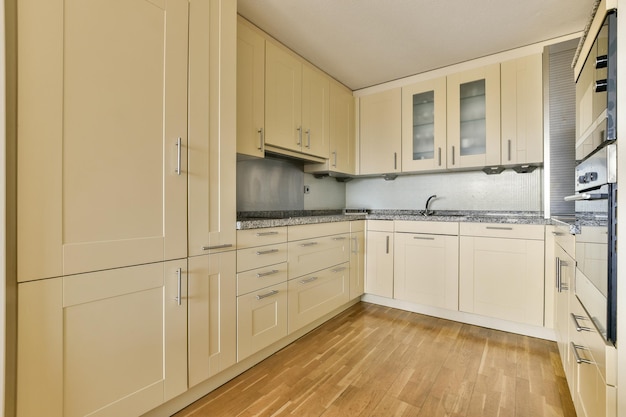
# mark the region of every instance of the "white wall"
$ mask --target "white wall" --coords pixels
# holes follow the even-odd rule
[[[401,176],[393,181],[386,181],[381,177],[354,179],[346,184],[346,207],[353,208],[392,209],[423,209],[428,196],[435,194],[439,197],[430,205],[433,210],[475,210],[488,211],[492,210],[511,211],[542,211],[542,169],[536,169],[533,173],[518,174],[510,169],[496,175],[487,175],[482,172],[458,172]]]

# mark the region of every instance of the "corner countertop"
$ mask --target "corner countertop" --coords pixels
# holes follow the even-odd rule
[[[237,223],[236,228],[239,230],[321,223],[360,220],[393,220],[426,221],[461,222],[519,224],[538,224],[543,225],[552,224],[551,219],[545,219],[542,212],[482,211],[437,211],[425,217],[422,210],[371,210],[366,214],[344,214],[342,210],[314,210],[312,211],[279,211],[241,212],[237,213]]]

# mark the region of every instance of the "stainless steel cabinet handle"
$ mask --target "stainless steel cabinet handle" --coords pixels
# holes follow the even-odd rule
[[[455,165],[455,146],[452,146],[452,165]]]
[[[397,170],[397,152],[394,152],[394,170]]]
[[[508,143],[508,161],[511,161],[511,152],[512,142],[509,138]]]
[[[581,326],[578,321],[579,320],[583,320],[586,318],[585,317],[577,315],[573,313],[570,313],[572,319],[574,323],[576,331],[579,332],[584,331],[588,332],[592,332],[594,330],[590,328],[585,326]]]
[[[311,145],[311,136],[310,129],[308,129],[306,130],[307,138],[307,145],[305,147],[309,149],[310,149]]]
[[[347,238],[345,236],[341,236],[337,237],[334,237],[331,239],[337,241],[344,240]]]
[[[313,246],[318,244],[318,242],[308,242],[306,243],[300,244],[301,247],[308,247]]]
[[[587,359],[583,358],[582,359],[578,353],[578,350],[589,350],[585,347],[580,345],[578,345],[573,342],[569,342],[571,343],[572,351],[574,355],[576,362],[579,364],[585,363],[586,364],[593,364],[593,362]]]
[[[300,146],[301,146],[302,140],[302,128],[301,126],[296,129],[298,132],[298,136],[297,145]]]
[[[608,194],[596,194],[584,193],[580,193],[578,194],[572,195],[564,197],[565,202],[566,201],[574,201],[591,200],[608,199]]]
[[[388,236],[386,236],[386,254],[389,254],[389,252],[390,246],[389,248],[390,242],[390,237]]]
[[[441,157],[441,147],[439,147],[438,150],[438,166],[441,166],[442,162]]]
[[[279,291],[277,290],[273,290],[269,292],[268,293],[256,295],[256,299],[259,300],[261,300],[265,298],[270,297],[279,293]]]
[[[256,236],[259,237],[274,235],[278,235],[280,233],[276,231],[271,231],[269,232],[260,232],[256,233]]]
[[[318,279],[318,277],[314,276],[298,281],[302,284],[306,284],[314,281]]]
[[[258,134],[259,132],[259,146],[256,148],[260,150],[264,149],[263,148],[264,140],[264,132],[263,128],[259,128],[257,131]]]
[[[220,245],[208,246],[204,246],[203,245],[202,250],[206,251],[207,250],[220,249],[233,247],[233,244],[224,244]]]
[[[335,167],[337,166],[337,152],[335,151],[333,152],[332,153],[334,162],[332,166]]]
[[[256,255],[264,255],[279,252],[279,249],[268,249],[270,250],[258,251],[257,250]]]
[[[353,236],[352,237],[353,242],[352,247],[352,253],[354,254],[358,254],[359,249],[358,248],[358,240],[356,235],[355,235]]]
[[[179,307],[182,303],[182,269],[178,268],[176,272],[177,276],[177,297],[174,299],[176,300]]]
[[[331,270],[331,272],[335,273],[343,271],[347,269],[347,267],[343,266],[341,267],[339,267]]]
[[[553,231],[552,234],[554,236],[562,236],[565,234],[560,232],[554,231]]]
[[[558,293],[562,292],[561,291],[561,261],[559,257],[556,257],[555,265],[556,263],[555,279],[556,283],[555,284]]]
[[[413,239],[420,240],[435,240],[435,237],[418,236],[414,236]]]
[[[507,227],[491,226],[487,226],[486,229],[495,230],[513,230],[513,227]]]
[[[280,271],[278,270],[271,270],[271,271],[259,273],[256,274],[257,278],[260,278],[276,274]]]
[[[177,175],[181,175],[182,169],[181,167],[182,163],[181,159],[182,157],[182,140],[180,136],[179,138],[178,136],[176,145],[177,147],[177,166],[176,171]]]

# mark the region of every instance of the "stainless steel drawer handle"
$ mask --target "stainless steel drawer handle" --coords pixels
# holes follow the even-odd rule
[[[256,295],[256,298],[257,300],[261,300],[265,298],[270,297],[279,293],[279,291],[277,290],[273,290],[269,292],[264,294]]]
[[[176,144],[177,150],[177,166],[176,171],[175,171],[177,175],[181,175],[182,171],[182,160],[181,162],[182,154],[182,141],[181,137],[178,137],[177,140]]]
[[[583,320],[586,318],[585,317],[577,315],[573,313],[570,313],[572,319],[575,325],[575,328],[577,332],[585,331],[587,332],[591,332],[594,330],[590,328],[585,326],[581,326],[578,320]]]
[[[278,270],[271,270],[271,271],[259,273],[256,274],[257,278],[260,278],[276,274],[280,271]]]
[[[562,288],[561,283],[561,278],[562,280],[561,273],[561,269],[562,265],[561,261],[559,257],[556,257],[555,264],[556,264],[555,279],[555,285],[557,290],[560,294]]]
[[[300,244],[301,247],[307,247],[314,246],[318,244],[318,242],[310,242],[306,243]]]
[[[175,299],[177,303],[177,305],[181,306],[182,304],[182,269],[178,268],[176,272],[177,278],[177,296]]]
[[[414,236],[413,239],[420,240],[435,240],[435,238],[433,237],[426,237],[418,236]]]
[[[331,270],[331,272],[335,273],[343,271],[347,269],[347,267],[343,266],[344,267],[339,267]]]
[[[279,249],[268,249],[270,250],[258,251],[257,250],[256,255],[263,255],[270,254],[274,253],[279,252]]]
[[[314,276],[298,281],[302,284],[307,284],[311,282],[315,281],[319,278],[315,276]]]
[[[575,344],[574,342],[570,342],[571,344],[573,354],[577,363],[580,364],[584,363],[587,364],[593,364],[593,362],[587,359],[583,358],[581,358],[578,352],[579,348],[581,350],[589,350],[585,347],[580,345]]]
[[[216,249],[221,249],[233,247],[233,244],[223,244],[221,245],[207,246],[203,246],[202,249],[204,251]]]
[[[513,230],[513,227],[505,227],[491,226],[487,226],[486,229],[493,230]]]
[[[256,233],[256,236],[259,237],[269,236],[273,235],[277,235],[280,233],[276,231],[271,231],[269,232],[260,232]]]
[[[338,241],[348,239],[344,236],[340,236],[342,237],[333,237],[332,240]]]

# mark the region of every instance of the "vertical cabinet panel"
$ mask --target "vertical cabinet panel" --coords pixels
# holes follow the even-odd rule
[[[86,5],[79,2],[60,3],[40,14],[38,1],[26,0],[20,4],[21,43],[18,52],[21,62],[18,78],[19,126],[32,125],[31,120],[39,120],[36,126],[20,131],[18,139],[18,204],[20,208],[18,231],[19,277],[20,281],[186,257],[186,157],[181,148],[187,146],[187,52],[188,6],[187,1],[173,1],[162,7],[146,1],[95,1]],[[41,153],[40,143],[52,144],[55,150],[42,159],[34,154]],[[49,85],[49,94],[32,96],[34,86]],[[38,33],[37,40],[46,39],[45,43],[34,42],[31,32]],[[45,253],[43,263],[29,261]],[[41,216],[43,206],[53,214]],[[136,30],[138,21],[143,26],[141,31]]]
[[[237,153],[258,157],[264,157],[264,140],[263,142],[265,119],[265,39],[244,19],[238,16],[237,40]]]
[[[351,234],[350,271],[350,299],[354,299],[359,297],[364,294],[365,288],[365,232],[362,230],[352,231]],[[356,222],[351,222],[351,226]]]
[[[367,234],[366,263],[365,292],[371,294],[392,298],[393,296],[393,276],[394,272],[393,249],[393,232],[374,231],[368,230]]]
[[[329,108],[330,85],[329,78],[322,72],[307,64],[302,64],[302,109],[302,152],[324,158],[328,158],[329,152],[329,135],[330,129],[329,119],[330,115]]]
[[[330,133],[329,133],[330,145],[329,162],[331,170],[348,174],[354,174],[356,153],[355,146],[355,126],[354,99],[351,91],[335,82],[330,82]]]
[[[446,77],[442,77],[402,88],[402,172],[446,169]]]
[[[188,235],[190,256],[233,249],[236,242],[236,175],[236,106],[235,102],[236,76],[231,70],[236,64],[236,22],[234,17],[225,17],[220,14],[220,3],[196,0],[191,2],[194,13],[190,14],[189,42],[189,228]]]
[[[377,174],[401,172],[401,88],[396,88],[366,96],[360,98],[359,130],[360,142],[359,158],[360,174]]]
[[[189,263],[188,317],[189,385],[193,386],[207,379],[232,365],[236,363],[236,278],[235,273],[236,253],[232,251],[205,256],[190,258]]]

